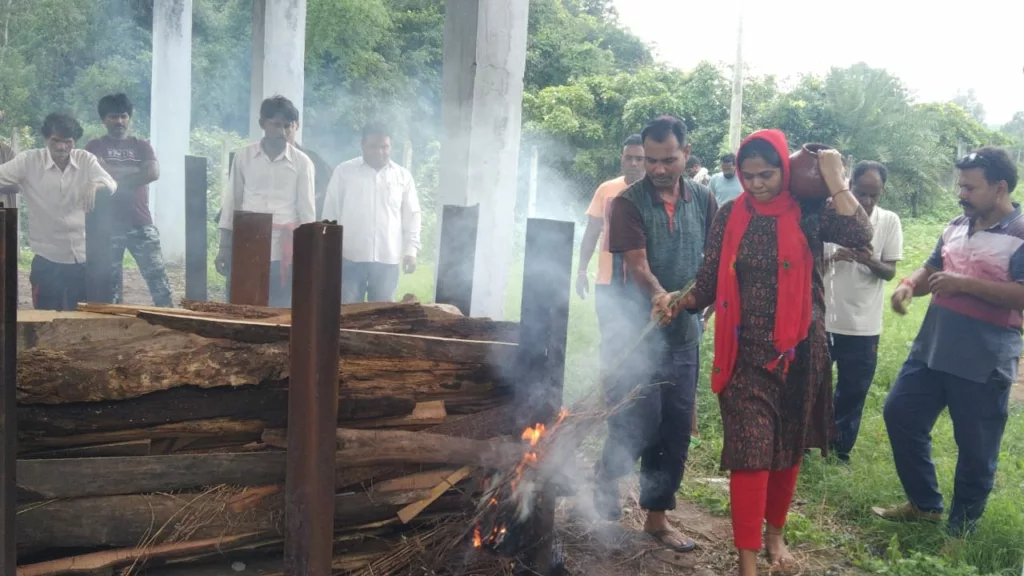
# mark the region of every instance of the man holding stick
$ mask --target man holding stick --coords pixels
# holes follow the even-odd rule
[[[694,542],[670,526],[665,511],[675,509],[675,494],[681,483],[688,452],[698,376],[700,328],[698,315],[682,313],[673,319],[670,311],[671,291],[680,290],[691,284],[702,261],[706,235],[717,211],[717,203],[707,188],[683,176],[689,152],[685,125],[677,118],[666,116],[653,121],[641,132],[647,177],[635,183],[612,202],[609,217],[609,248],[614,257],[612,283],[621,301],[616,318],[618,341],[611,349],[625,350],[629,341],[640,335],[649,317],[664,317],[661,330],[649,335],[639,347],[605,376],[605,401],[610,408],[628,399],[630,403],[609,418],[609,436],[596,471],[595,506],[608,519],[617,519],[621,513],[616,480],[632,471],[638,457],[641,461],[641,507],[648,511],[644,530],[664,546],[679,553],[694,550]]]

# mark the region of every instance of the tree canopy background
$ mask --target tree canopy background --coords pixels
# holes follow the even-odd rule
[[[541,171],[538,205],[568,215],[578,215],[599,182],[617,174],[620,142],[656,115],[673,114],[685,120],[692,133],[693,152],[710,168],[727,146],[732,68],[706,61],[686,72],[657,63],[648,46],[619,23],[610,0],[531,0],[523,117],[524,129],[521,197],[525,194],[530,147],[538,146]],[[435,188],[440,116],[444,5],[440,0],[307,0],[305,143],[335,164],[358,154],[359,128],[372,117],[391,122],[398,151],[406,140],[413,146],[417,178],[426,207],[431,207]],[[952,163],[958,150],[990,143],[1024,148],[1024,111],[998,131],[984,126],[984,110],[970,91],[947,103],[918,104],[901,80],[880,69],[860,64],[798,79],[794,88],[783,92],[776,77],[745,75],[743,133],[762,127],[778,127],[786,132],[792,145],[813,141],[834,145],[850,158],[879,160],[889,166],[892,179],[884,203],[908,216],[924,214],[951,194]],[[152,0],[0,0],[0,109],[6,112],[5,134],[20,126],[28,143],[48,111],[70,110],[87,126],[87,137],[102,133],[95,108],[99,96],[124,90],[136,104],[134,127],[140,135],[148,132],[150,95]],[[213,157],[213,169],[218,171],[223,140],[237,145],[248,129],[251,19],[252,0],[193,0],[192,152]]]

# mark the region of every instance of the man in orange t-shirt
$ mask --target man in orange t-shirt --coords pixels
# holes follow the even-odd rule
[[[623,144],[620,160],[622,176],[602,183],[597,189],[587,211],[588,223],[583,236],[576,285],[576,291],[581,299],[585,299],[590,289],[587,269],[600,239],[601,243],[599,254],[597,278],[595,284],[595,305],[600,329],[604,332],[610,331],[611,315],[614,311],[610,289],[612,274],[612,256],[608,248],[608,228],[607,209],[611,202],[632,184],[645,176],[644,150],[641,138],[638,134],[627,138]],[[616,354],[602,349],[601,354],[602,360],[606,362],[612,360]]]
[[[624,143],[620,159],[622,176],[602,183],[597,189],[586,213],[589,218],[583,237],[576,286],[577,295],[584,300],[589,292],[588,268],[599,239],[601,242],[595,291],[595,296],[599,299],[599,286],[607,286],[611,280],[612,255],[608,250],[608,235],[606,211],[612,200],[626,190],[629,186],[645,175],[643,146],[639,134],[630,136]],[[599,315],[601,303],[597,303]]]

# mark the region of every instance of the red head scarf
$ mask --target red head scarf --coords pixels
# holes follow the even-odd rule
[[[740,150],[750,142],[759,139],[768,143],[777,151],[782,163],[782,192],[769,202],[758,202],[745,190],[735,201],[725,229],[718,272],[716,307],[715,352],[712,380],[712,390],[718,394],[726,387],[733,373],[738,353],[741,312],[742,305],[735,263],[740,244],[754,214],[776,219],[778,251],[774,344],[778,356],[765,367],[773,371],[782,360],[785,369],[793,356],[796,345],[807,337],[811,319],[811,276],[813,268],[813,258],[800,225],[801,211],[799,204],[789,191],[789,152],[784,134],[777,129],[758,131],[748,137],[741,146]]]

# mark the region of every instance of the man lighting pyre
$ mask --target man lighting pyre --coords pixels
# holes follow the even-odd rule
[[[595,505],[601,516],[616,520],[621,514],[617,480],[631,472],[638,458],[641,463],[641,486],[640,505],[647,513],[644,530],[668,549],[683,552],[694,550],[695,543],[670,525],[665,512],[674,509],[687,458],[698,376],[700,328],[697,315],[683,314],[667,321],[627,359],[603,375],[606,404],[614,407],[638,390],[635,400],[608,418],[609,435],[596,470]],[[670,291],[679,290],[694,280],[701,261],[707,233],[718,207],[708,188],[683,176],[689,150],[685,125],[675,117],[660,117],[642,131],[646,176],[612,201],[609,218],[609,247],[614,256],[612,279],[616,300],[610,333],[619,339],[611,349],[623,350],[641,331],[651,314],[669,314]]]

